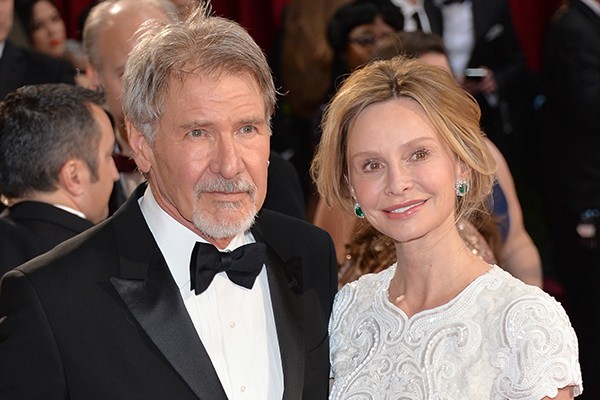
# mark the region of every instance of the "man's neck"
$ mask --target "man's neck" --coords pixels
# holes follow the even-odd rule
[[[12,198],[9,200],[11,205],[26,201],[32,201],[45,203],[53,205],[70,212],[83,218],[86,218],[84,214],[79,207],[70,197],[63,194],[60,190],[58,190],[51,192],[33,192],[22,197]]]

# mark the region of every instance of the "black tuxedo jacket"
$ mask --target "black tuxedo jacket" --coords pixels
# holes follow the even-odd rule
[[[75,84],[74,78],[75,72],[72,66],[68,62],[50,57],[15,45],[7,39],[0,61],[0,101],[10,92],[22,86],[27,85],[46,83],[64,83]]]
[[[558,207],[569,206],[569,211],[578,217],[581,212],[587,208],[600,208],[600,16],[580,0],[573,0],[568,8],[548,27],[545,42],[542,75],[546,100],[544,107],[544,139],[541,143],[548,188],[552,188],[552,198],[544,201],[560,200]]]
[[[205,349],[197,334],[166,263],[141,213],[137,201],[144,189],[143,184],[113,217],[49,252],[7,273],[0,285],[0,399],[178,399],[226,400],[226,396]],[[327,399],[329,374],[327,325],[337,284],[335,252],[330,238],[326,233],[308,223],[263,209],[252,231],[256,240],[267,244],[266,265],[284,375],[284,399]]]
[[[31,201],[24,201],[4,210],[0,216],[0,277],[9,270],[37,256],[50,250],[60,243],[76,235],[93,226],[91,222],[47,203]]]

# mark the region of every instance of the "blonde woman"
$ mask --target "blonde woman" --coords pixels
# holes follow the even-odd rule
[[[350,76],[333,99],[324,117],[322,140],[313,164],[313,171],[320,193],[331,203],[350,209],[394,241],[397,262],[380,273],[366,275],[344,287],[337,295],[330,324],[331,356],[333,384],[329,399],[571,399],[582,391],[577,339],[566,314],[560,304],[537,287],[527,285],[497,266],[488,264],[469,250],[458,232],[457,219],[482,211],[494,181],[495,163],[479,128],[480,111],[476,103],[447,72],[420,62],[397,58],[373,63]]]

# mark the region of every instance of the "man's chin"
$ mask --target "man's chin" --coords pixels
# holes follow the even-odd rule
[[[203,213],[194,215],[193,222],[196,228],[207,236],[214,239],[222,239],[231,238],[239,234],[242,234],[251,228],[254,223],[256,216],[256,212],[243,215],[220,212],[215,214],[207,215]]]

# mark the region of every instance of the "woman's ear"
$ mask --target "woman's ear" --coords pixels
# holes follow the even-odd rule
[[[355,201],[357,201],[355,192],[352,186],[349,185],[349,190],[352,197]]]
[[[127,132],[128,142],[132,150],[132,154],[139,170],[143,173],[147,173],[150,171],[152,163],[152,150],[146,138],[143,133],[138,131],[128,119],[126,119],[125,124]]]
[[[344,175],[344,179],[348,188],[348,190],[352,198],[356,201],[356,197],[354,189],[350,183],[348,175]]]
[[[458,159],[456,165],[456,171],[455,171],[457,179],[461,179],[465,180],[468,182],[472,181],[471,180],[471,168],[465,163],[462,160]]]

